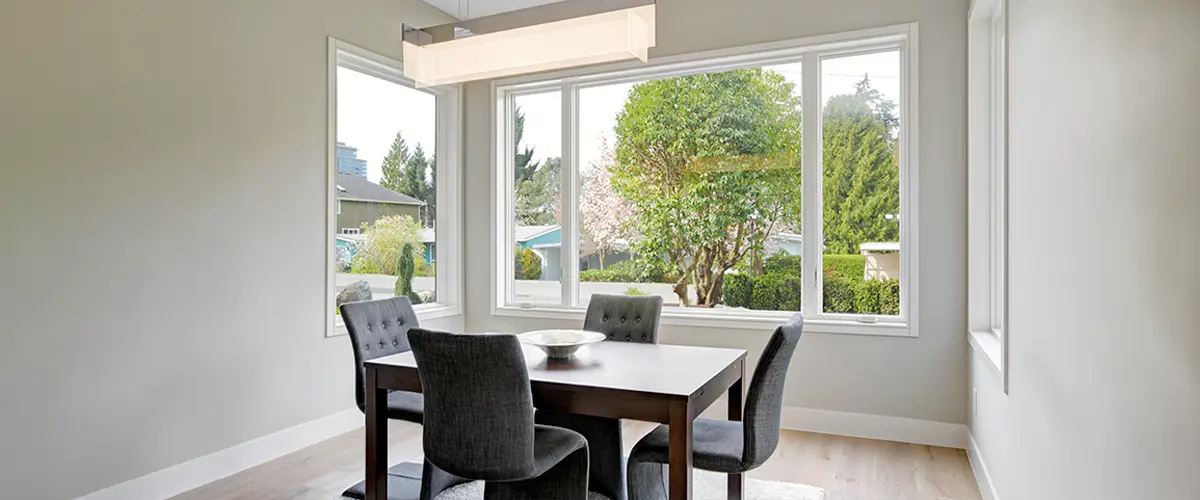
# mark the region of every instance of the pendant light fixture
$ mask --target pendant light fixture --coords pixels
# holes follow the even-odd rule
[[[420,86],[443,85],[608,62],[637,59],[646,62],[649,48],[655,45],[655,4],[642,0],[571,0],[423,29],[405,27],[403,47],[404,73]]]

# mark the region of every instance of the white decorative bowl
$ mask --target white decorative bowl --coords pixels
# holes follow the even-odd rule
[[[523,343],[535,346],[544,351],[548,358],[561,359],[571,358],[583,346],[605,340],[605,335],[596,332],[581,330],[539,330],[521,334],[516,337]]]

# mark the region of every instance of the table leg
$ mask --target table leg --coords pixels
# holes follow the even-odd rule
[[[744,400],[743,391],[745,375],[745,366],[743,361],[740,367],[741,377],[729,388],[728,409],[728,421],[742,421]],[[727,500],[742,500],[744,491],[742,474],[728,474],[727,485]]]
[[[366,372],[365,410],[366,416],[366,442],[365,446],[366,456],[365,500],[387,500],[388,478],[387,462],[388,432],[386,410],[387,390],[377,388],[377,374],[375,370],[367,367]]]
[[[690,404],[686,402],[673,402],[670,407],[669,418],[669,500],[691,500],[692,472],[692,447],[693,421],[690,409]]]

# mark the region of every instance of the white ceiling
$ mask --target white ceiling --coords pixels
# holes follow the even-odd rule
[[[564,0],[422,0],[427,3],[452,16],[461,20],[473,19],[490,15],[558,2]]]

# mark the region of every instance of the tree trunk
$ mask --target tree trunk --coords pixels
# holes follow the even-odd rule
[[[674,291],[679,298],[681,307],[691,307],[688,295],[688,288],[686,279],[682,279],[674,285]]]
[[[598,248],[597,253],[599,257],[599,266],[601,270],[605,269],[605,263],[606,253],[604,249]]]

